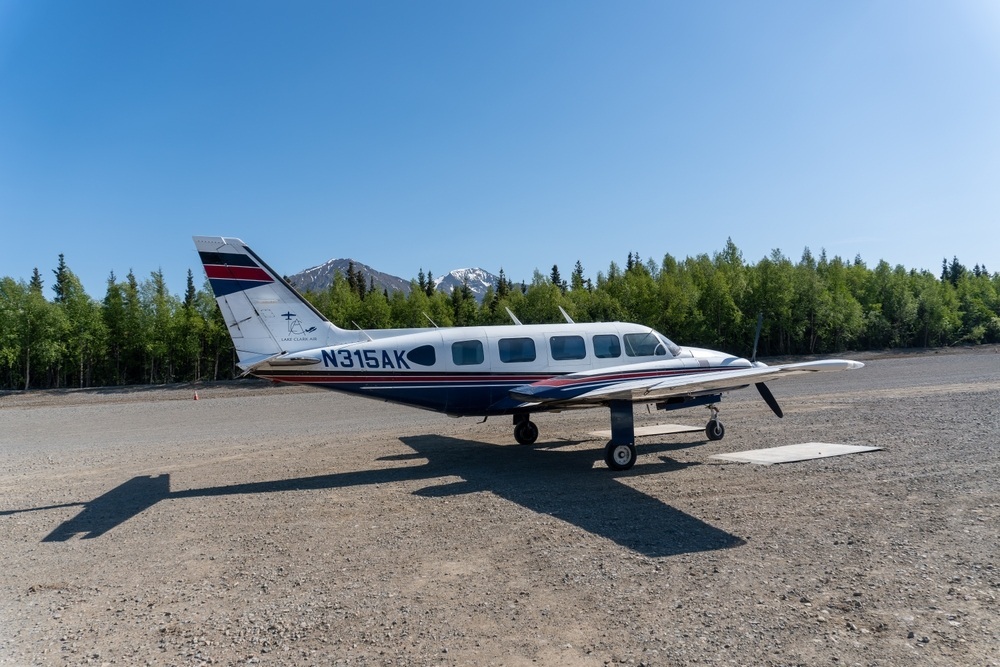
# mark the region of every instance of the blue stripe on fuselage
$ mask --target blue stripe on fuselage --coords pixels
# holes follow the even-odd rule
[[[355,373],[350,375],[325,372],[316,373],[263,371],[254,374],[272,381],[306,384],[319,387],[457,415],[502,414],[522,403],[510,397],[511,390],[552,376],[548,375],[528,376],[520,375],[506,379],[502,376],[480,375],[466,379],[457,374],[447,375],[406,373]]]

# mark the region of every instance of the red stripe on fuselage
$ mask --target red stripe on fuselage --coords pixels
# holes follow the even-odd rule
[[[474,376],[450,374],[378,373],[343,373],[324,371],[307,374],[287,374],[264,371],[252,373],[260,377],[282,382],[299,383],[353,383],[384,384],[452,384],[456,383],[475,384],[530,384],[548,376],[535,376],[529,377],[497,375],[478,375]]]
[[[576,385],[622,382],[641,379],[705,373],[714,371],[739,369],[709,368],[652,371],[624,372],[609,375],[599,375],[571,378],[562,375],[554,376],[550,375],[462,374],[411,373],[401,372],[349,372],[323,371],[289,374],[272,371],[257,372],[253,375],[282,382],[299,383],[355,383],[378,384],[453,384],[457,383],[474,384],[528,384],[547,387],[566,387]]]

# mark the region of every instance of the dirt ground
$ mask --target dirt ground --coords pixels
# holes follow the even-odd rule
[[[721,406],[727,437],[711,443],[700,433],[639,438],[640,459],[632,470],[614,474],[603,465],[603,441],[588,432],[609,428],[607,409],[537,416],[540,438],[533,448],[514,445],[509,419],[459,419],[311,389],[254,383],[0,394],[0,664],[5,665],[983,665],[1000,666],[1000,355],[993,347],[936,354],[854,356],[868,363],[863,370],[770,383],[786,417],[777,420],[752,389],[728,395]],[[814,441],[879,446],[884,451],[766,467],[713,461],[712,454]],[[637,407],[637,426],[673,422],[703,426],[709,412],[700,408],[663,414]]]

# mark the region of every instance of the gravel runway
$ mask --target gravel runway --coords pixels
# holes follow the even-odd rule
[[[1000,354],[992,347],[934,353],[855,356],[868,364],[858,371],[769,383],[786,416],[778,420],[752,389],[728,395],[720,407],[727,437],[715,443],[696,433],[638,438],[640,457],[632,471],[613,473],[603,465],[603,441],[588,433],[609,427],[605,408],[537,416],[540,438],[534,447],[515,446],[509,419],[459,419],[332,393],[248,381],[228,384],[0,394],[0,665],[1000,665]],[[884,451],[767,467],[714,461],[709,455],[813,441],[878,446]],[[700,408],[662,414],[636,407],[637,426],[669,422],[703,425],[709,412]]]

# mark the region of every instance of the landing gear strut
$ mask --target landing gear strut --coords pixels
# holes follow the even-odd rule
[[[612,401],[609,406],[611,411],[612,438],[605,448],[605,462],[610,469],[616,471],[625,471],[633,467],[637,458],[637,452],[634,442],[634,432],[633,409],[631,402],[625,401]]]
[[[538,427],[529,418],[528,414],[518,414],[514,415],[514,437],[517,442],[522,445],[532,445],[537,439],[539,432]]]
[[[707,406],[712,414],[706,426],[705,430],[707,438],[711,441],[717,441],[722,439],[725,433],[725,429],[718,417],[719,408],[715,404]]]

